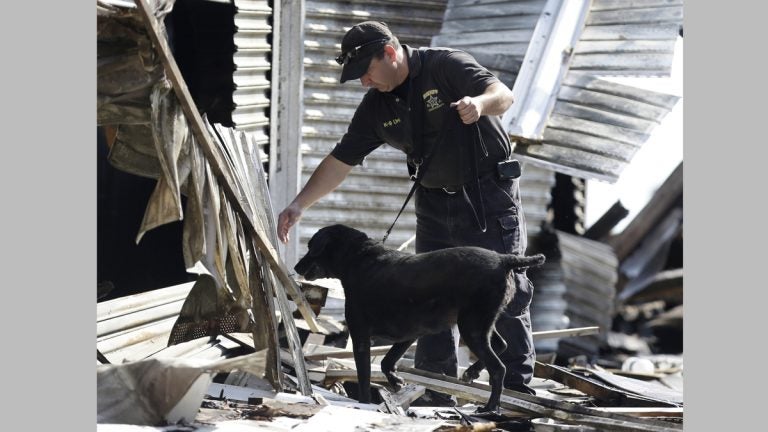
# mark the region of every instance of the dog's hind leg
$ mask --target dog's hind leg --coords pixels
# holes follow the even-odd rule
[[[491,346],[491,335],[493,331],[493,323],[486,320],[479,320],[472,316],[466,315],[458,319],[458,326],[462,337],[469,348],[488,369],[492,391],[487,404],[478,411],[494,411],[498,409],[506,368],[496,354]]]
[[[381,369],[391,386],[398,392],[404,384],[404,380],[395,373],[395,364],[409,348],[415,340],[411,340],[403,342],[395,343],[387,353],[381,363]]]
[[[483,360],[478,360],[468,367],[462,375],[461,380],[467,382],[471,382],[479,377],[481,372],[485,367]],[[491,346],[498,357],[507,348],[507,344],[494,327],[491,337]]]

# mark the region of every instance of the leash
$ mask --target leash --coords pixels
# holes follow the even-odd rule
[[[476,133],[472,151],[472,173],[474,177],[480,203],[480,210],[481,216],[479,216],[468,195],[465,188],[462,187],[463,196],[470,207],[481,231],[485,233],[487,229],[484,205],[479,180],[479,173],[477,152],[479,147],[483,152],[484,156],[488,157],[489,153],[482,137],[478,122],[476,122],[472,125]],[[444,136],[448,128],[443,127],[435,143],[434,149],[426,157],[422,159],[421,163],[416,164],[416,169],[415,174],[410,177],[414,182],[405,200],[393,222],[384,235],[381,243],[385,243],[400,216],[417,189],[431,160]],[[444,124],[450,119],[451,108],[446,112]]]
[[[447,109],[443,123],[444,126],[441,130],[435,142],[434,147],[430,153],[421,159],[419,163],[414,162],[416,165],[416,169],[415,174],[411,175],[411,178],[414,182],[401,208],[392,224],[383,236],[382,243],[385,243],[400,216],[420,184],[420,182],[423,177],[440,143],[442,142],[448,128],[446,125],[450,118],[450,114],[455,111],[450,108]],[[459,118],[457,113],[456,118]]]
[[[485,157],[488,157],[488,151],[483,140],[478,124],[475,122],[474,124],[476,132],[476,136],[479,141],[477,144],[473,143],[472,156],[472,173],[475,179],[475,185],[477,189],[477,193],[479,198],[481,217],[478,214],[466,190],[463,186],[462,188],[463,197],[470,207],[481,232],[485,233],[487,229],[484,205],[484,201],[482,195],[482,191],[480,185],[477,153],[478,147],[482,148]]]

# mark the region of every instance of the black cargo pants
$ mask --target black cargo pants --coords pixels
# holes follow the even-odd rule
[[[441,189],[418,188],[415,196],[417,221],[415,252],[425,252],[457,246],[477,246],[503,253],[523,254],[527,246],[527,234],[519,192],[519,179],[501,180],[490,174],[480,178],[480,194],[478,194],[476,184],[470,183],[464,186],[467,192],[467,197],[460,188],[454,193]],[[499,356],[506,368],[504,383],[507,388],[532,394],[536,393],[527,386],[533,375],[535,352],[531,332],[529,308],[532,299],[533,287],[523,271],[514,275],[517,285],[517,291],[512,300],[502,312],[495,327],[509,347]],[[415,357],[415,368],[457,377],[458,328],[451,329],[438,334],[421,337],[418,341]],[[482,233],[473,213],[472,207],[480,214],[480,195],[484,203],[487,231]]]

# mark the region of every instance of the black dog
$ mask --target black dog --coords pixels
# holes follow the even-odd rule
[[[495,322],[502,308],[511,300],[515,290],[514,279],[510,274],[511,270],[540,265],[544,262],[544,255],[528,257],[501,254],[477,247],[457,247],[414,255],[390,249],[370,239],[365,233],[343,225],[334,225],[320,229],[310,240],[308,253],[295,265],[295,270],[309,280],[321,278],[340,278],[346,296],[345,315],[352,342],[359,384],[360,402],[370,403],[370,348],[372,336],[394,343],[382,361],[381,368],[391,385],[399,390],[404,381],[395,374],[395,364],[418,337],[443,331],[456,323],[466,345],[479,359],[478,364],[488,367],[492,391],[484,412],[498,409],[505,369],[494,350],[501,353],[507,345],[495,330]]]

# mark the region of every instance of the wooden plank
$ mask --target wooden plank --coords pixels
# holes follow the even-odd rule
[[[584,40],[577,43],[574,50],[574,57],[576,58],[583,54],[593,54],[597,53],[610,54],[643,53],[673,53],[676,43],[674,39],[668,40],[610,40],[592,41]]]
[[[619,414],[637,417],[658,417],[683,418],[683,407],[595,407],[594,409],[602,412]]]
[[[624,398],[624,394],[613,390],[604,385],[600,385],[584,379],[566,369],[551,365],[538,362],[535,363],[534,374],[535,377],[549,379],[558,382],[570,388],[578,390],[603,402],[618,403]]]
[[[502,123],[507,131],[512,136],[534,141],[541,141],[548,119],[556,101],[558,90],[571,62],[574,47],[579,39],[589,10],[590,0],[548,0],[533,32],[522,66],[512,89],[515,102],[502,118]]]
[[[598,380],[588,378],[563,367],[536,362],[534,372],[534,376],[553,380],[574,389],[576,389],[601,401],[613,405],[617,405],[637,407],[644,406],[671,406],[676,407],[676,405],[665,400],[638,394],[630,394],[617,388],[614,386],[606,385]]]
[[[319,7],[314,7],[308,3],[306,10],[305,18],[314,20],[325,19],[348,22],[350,28],[352,24],[368,19],[369,16],[375,16],[375,19],[385,22],[394,29],[399,25],[407,25],[413,23],[413,17],[394,12],[383,10],[379,13],[375,13],[368,8],[365,12],[368,16],[361,14],[357,11],[346,8],[340,8],[336,9]],[[425,17],[420,17],[425,26],[429,26],[439,28],[441,21],[433,18]],[[415,35],[402,32],[396,32],[397,36],[404,43],[408,43],[408,39],[413,39]]]
[[[642,239],[635,250],[622,261],[619,270],[622,275],[629,279],[622,289],[630,289],[642,283],[640,276],[650,276],[651,273],[661,271],[668,256],[668,252],[671,244],[682,231],[683,225],[683,209],[682,196],[679,196],[664,215],[642,235]]]
[[[240,200],[237,191],[236,182],[229,171],[225,169],[228,165],[221,148],[213,142],[195,105],[165,38],[161,35],[159,26],[146,0],[140,0],[136,3],[147,29],[151,40],[159,55],[193,133],[210,163],[211,168],[217,176],[221,179],[220,183],[232,206],[242,218],[259,250],[263,252],[267,261],[277,277],[291,294],[303,317],[315,331],[320,332],[312,312],[300,292],[295,282],[288,274],[277,252],[264,233],[260,232],[257,228],[249,213]]]
[[[104,320],[97,321],[97,338],[104,337],[128,329],[140,327],[140,326],[153,323],[168,318],[177,317],[184,303],[184,298],[172,302],[148,307],[142,310],[137,310],[131,313]]]
[[[601,155],[579,149],[567,148],[557,145],[548,144],[545,139],[543,144],[523,145],[519,144],[513,152],[523,160],[564,174],[586,178],[594,178],[612,183],[616,181],[622,170],[626,167],[626,163]]]
[[[540,14],[546,0],[451,0],[449,5],[451,8],[462,7],[473,7],[477,5],[487,5],[503,3],[513,3],[521,7],[534,7]]]
[[[569,130],[564,130],[551,126],[544,132],[544,142],[550,145],[556,145],[565,148],[569,148],[586,151],[590,153],[607,157],[622,162],[628,163],[637,151],[637,146],[619,142],[607,138],[594,136],[584,132]]]
[[[310,360],[321,360],[331,358],[341,359],[344,358],[354,358],[353,350],[319,346],[315,345],[316,346],[309,346],[305,352],[305,359]],[[392,346],[388,345],[386,346],[372,346],[370,350],[371,357],[386,354]],[[410,348],[411,349],[415,348],[415,344]]]
[[[681,97],[657,92],[635,87],[616,83],[581,72],[571,72],[563,79],[563,85],[585,89],[601,93],[605,93],[613,96],[641,102],[658,107],[663,107],[670,111]]]
[[[97,303],[96,307],[97,315],[97,322],[101,321],[168,303],[174,302],[180,300],[184,300],[191,290],[195,282],[189,282],[172,286],[142,293],[122,297],[102,302]]]
[[[485,4],[483,3],[457,7],[451,7],[446,10],[444,21],[460,20],[464,19],[473,18],[504,16],[527,15],[540,15],[543,11],[545,2],[541,1],[519,2],[505,1],[507,2],[495,2],[491,4]]]
[[[391,393],[387,389],[380,385],[372,385],[372,388],[375,388],[382,400],[383,401],[380,405],[382,411],[387,412],[394,415],[404,416],[405,412],[402,407],[399,406],[395,403]]]
[[[592,3],[591,11],[596,11],[611,10],[633,8],[641,8],[660,7],[678,5],[683,6],[683,0],[593,0]]]
[[[558,95],[558,99],[576,104],[588,106],[593,108],[626,115],[658,123],[670,111],[670,107],[655,105],[636,98],[626,97],[620,95],[572,86],[565,84],[560,89]]]
[[[624,207],[621,202],[617,200],[602,216],[587,229],[583,236],[588,239],[599,241],[608,236],[613,228],[628,215],[629,210]]]
[[[606,138],[618,143],[628,144],[632,147],[638,148],[649,138],[649,134],[622,127],[559,114],[551,114],[547,127],[564,130],[573,131],[600,137]]]
[[[308,375],[306,363],[303,357],[301,341],[294,320],[293,320],[285,291],[278,287],[274,280],[274,273],[265,271],[266,276],[265,280],[275,295],[288,342],[293,361],[293,365],[298,383],[299,389],[303,395],[308,395],[312,393],[310,380]]]
[[[581,40],[654,40],[675,39],[679,31],[679,24],[660,24],[656,25],[638,24],[621,25],[614,25],[586,26],[581,36]]]
[[[356,369],[328,369],[326,372],[325,378],[323,385],[327,387],[338,381],[345,382],[358,382],[357,373]],[[371,375],[370,379],[371,383],[380,383],[384,384],[388,383],[388,380],[377,365],[371,365]]]
[[[652,198],[624,229],[621,233],[613,237],[609,240],[609,244],[613,246],[619,260],[624,260],[636,247],[642,239],[644,234],[648,232],[668,211],[671,206],[682,196],[683,190],[683,162],[681,162],[654,194]]]
[[[391,394],[392,400],[391,402],[404,410],[409,408],[411,403],[420,397],[425,393],[425,387],[417,384],[407,383],[397,392]]]
[[[249,262],[250,287],[252,300],[252,309],[254,313],[254,324],[252,332],[253,343],[255,350],[267,349],[265,369],[265,376],[276,389],[283,389],[284,382],[280,358],[280,347],[278,337],[278,325],[272,285],[262,278],[261,271],[267,267],[257,262],[255,251],[250,247],[251,256]]]
[[[630,114],[623,114],[605,110],[590,106],[581,105],[578,101],[571,101],[559,99],[551,113],[558,114],[616,126],[622,127],[646,134],[650,134],[654,128],[659,124],[655,121],[639,118]]]
[[[322,360],[330,358],[340,359],[347,358],[354,358],[353,350],[328,347],[309,343],[304,351],[304,358],[307,360]],[[599,333],[599,327],[594,326],[586,327],[557,330],[532,332],[533,340],[538,340],[550,338],[572,337]],[[370,348],[371,357],[384,355],[392,348],[390,344],[385,346],[374,346]],[[415,343],[409,349],[410,352],[415,349]]]
[[[272,57],[279,60],[272,63],[272,76],[279,78],[273,81],[271,100],[271,118],[275,120],[270,123],[270,160],[269,173],[271,194],[274,208],[280,211],[285,208],[298,193],[301,179],[301,157],[298,145],[292,144],[301,142],[302,113],[304,109],[303,100],[303,81],[304,67],[280,67],[284,65],[300,65],[303,58],[304,14],[305,2],[273,2],[273,16],[280,18],[274,20],[272,34],[276,36],[273,41]],[[299,247],[299,236],[293,234],[283,249],[286,265],[291,266],[298,261]],[[294,231],[298,233],[298,223]]]
[[[574,57],[570,67],[574,70],[587,69],[613,70],[615,71],[630,70],[671,71],[671,67],[675,53],[634,53],[624,54],[620,53],[606,54],[599,54],[580,54]],[[666,76],[669,72],[664,73]]]
[[[464,46],[485,45],[493,43],[511,43],[518,42],[527,44],[531,39],[533,33],[533,29],[520,29],[518,30],[480,31],[465,33],[459,35],[449,34],[435,36],[432,40],[432,46]]]
[[[660,272],[650,277],[642,283],[631,290],[623,289],[618,296],[618,299],[629,304],[636,304],[654,300],[664,300],[671,303],[678,304],[683,302],[683,268]]]
[[[600,333],[600,327],[596,326],[591,326],[587,327],[573,328],[568,329],[543,331],[532,332],[533,339],[534,341],[551,338],[556,338],[571,337],[591,335]]]
[[[479,29],[489,30],[534,29],[539,17],[539,13],[535,14],[509,16],[491,17],[475,17],[467,19],[455,20],[445,21],[439,33],[443,35],[475,31]]]
[[[608,413],[578,405],[526,394],[505,389],[501,396],[501,406],[505,409],[527,412],[542,417],[549,417],[575,424],[590,426],[609,431],[632,431],[665,432],[682,431],[682,425],[678,424],[649,419],[637,418],[614,413]],[[454,395],[469,400],[481,403],[485,403],[490,394],[490,386],[477,383],[469,385],[454,378],[411,368],[401,368],[400,375],[407,381],[417,383],[433,390]]]
[[[322,308],[325,304],[328,293],[328,288],[306,281],[298,281],[299,285],[302,292],[310,307],[316,316],[320,314]]]
[[[661,23],[672,23],[681,25],[683,18],[683,5],[668,6],[648,8],[627,8],[616,10],[595,10],[591,11],[586,23],[588,25],[629,24],[640,24],[653,25]]]
[[[133,329],[114,334],[101,338],[97,338],[97,346],[100,351],[106,355],[113,352],[150,339],[157,338],[166,338],[165,344],[167,344],[167,338],[176,320],[176,317],[171,317]],[[110,357],[112,362],[116,360]]]
[[[514,42],[507,43],[502,41],[501,42],[479,45],[464,46],[462,49],[474,56],[485,54],[487,56],[501,55],[502,56],[509,56],[517,63],[521,64],[530,41]],[[506,67],[498,67],[495,69],[502,69],[517,72],[519,68],[514,68],[514,62],[508,70]],[[453,46],[454,42],[450,42]],[[504,64],[499,66],[505,66]]]
[[[664,401],[670,404],[683,404],[683,393],[667,387],[655,381],[645,381],[596,370],[590,370],[589,373],[609,384],[625,391],[660,401]]]

